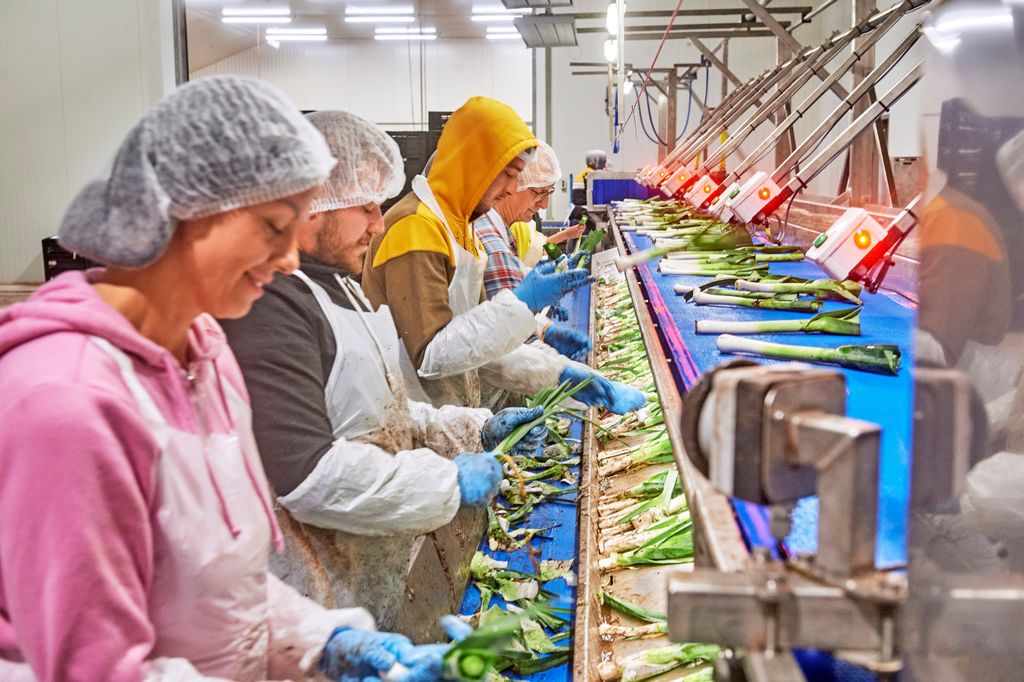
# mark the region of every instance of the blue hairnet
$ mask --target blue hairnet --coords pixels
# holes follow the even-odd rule
[[[58,236],[62,247],[106,264],[132,267],[145,265],[157,259],[169,243],[177,221],[199,218],[304,192],[320,185],[336,163],[323,138],[282,92],[265,82],[236,76],[215,76],[187,83],[164,97],[130,131],[104,175],[86,185],[74,199],[64,217]]]

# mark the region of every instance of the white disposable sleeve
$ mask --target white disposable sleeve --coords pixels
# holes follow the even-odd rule
[[[376,630],[376,625],[370,613],[362,608],[328,609],[305,597],[272,575],[268,574],[268,616],[270,627],[270,639],[268,651],[268,677],[274,680],[322,680],[327,679],[318,672],[318,663],[327,640],[336,627],[348,627],[361,630]]]
[[[434,380],[465,373],[503,356],[522,344],[536,331],[536,322],[530,309],[509,290],[503,290],[494,297],[455,317],[435,335],[426,348],[418,372],[423,379]]]
[[[562,371],[572,362],[539,340],[527,344],[521,345],[506,355],[481,367],[479,371],[481,379],[499,388],[521,395],[532,395],[543,388],[557,385]]]
[[[531,232],[531,240],[526,252],[521,260],[523,264],[527,269],[532,268],[542,259],[545,253],[543,248],[547,241],[547,237],[534,228]]]
[[[416,432],[414,439],[417,444],[447,457],[453,457],[461,453],[482,451],[482,445],[480,436],[483,425],[493,414],[490,410],[483,408],[471,408],[451,405],[447,405],[437,408],[428,403],[408,400],[409,409]]]
[[[361,535],[380,536],[400,534],[422,534],[439,528],[450,522],[458,510],[461,498],[457,480],[457,469],[452,461],[426,448],[402,451],[392,455],[374,445],[339,438],[302,483],[278,501],[300,522]]]

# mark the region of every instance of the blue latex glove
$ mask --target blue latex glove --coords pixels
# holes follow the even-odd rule
[[[573,328],[564,325],[550,324],[544,332],[542,341],[570,359],[578,361],[582,360],[592,348],[592,342],[585,334]]]
[[[569,320],[569,315],[568,311],[560,302],[556,302],[551,307],[549,311],[549,317],[554,320],[563,322]]]
[[[638,410],[647,403],[647,399],[643,392],[629,385],[618,382],[611,382],[613,387],[612,398],[612,402],[608,409],[615,414],[622,415]]]
[[[556,263],[549,261],[543,261],[530,271],[513,291],[514,295],[526,304],[530,310],[536,313],[557,302],[566,294],[593,281],[585,269],[573,269],[562,272],[555,272]]]
[[[462,453],[453,460],[458,470],[457,478],[460,490],[462,505],[473,507],[487,507],[497,494],[499,485],[503,475],[501,464],[492,453]]]
[[[574,399],[590,407],[599,407],[606,408],[612,404],[613,398],[613,384],[598,373],[583,367],[568,365],[559,376],[559,383],[569,382],[571,388],[587,379],[592,379],[586,386],[573,395]]]
[[[517,407],[513,408],[506,408],[485,422],[481,431],[481,441],[485,450],[495,451],[501,442],[513,431],[521,425],[532,421],[540,417],[543,413],[543,408],[538,406],[534,408]],[[531,429],[516,445],[513,449],[514,454],[530,455],[534,454],[538,446],[542,444],[547,435],[547,428],[545,424],[539,424]]]
[[[319,665],[320,671],[330,679],[342,682],[373,682],[379,680],[380,673],[390,670],[400,658],[409,655],[414,648],[410,640],[401,635],[389,633],[359,630],[345,627],[335,629],[324,648]]]
[[[417,645],[399,661],[404,666],[408,668],[408,672],[399,678],[399,682],[433,682],[442,678],[443,672],[443,660],[451,645],[443,644]],[[441,620],[441,624],[449,638],[454,642],[460,642],[473,632],[473,628],[468,624],[454,616],[444,616]]]

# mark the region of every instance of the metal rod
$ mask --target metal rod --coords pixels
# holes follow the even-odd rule
[[[700,9],[680,9],[677,16],[697,16],[748,15],[751,11],[741,7],[734,7],[730,8]],[[765,8],[769,13],[782,15],[795,14],[804,15],[812,10],[813,6],[795,6],[793,7],[779,7]],[[629,17],[671,17],[674,12],[666,10],[645,10],[643,11],[629,11]],[[606,12],[568,12],[557,16],[571,16],[575,18],[584,20],[595,19],[606,20]]]
[[[743,81],[734,74],[723,61],[718,58],[711,49],[706,46],[699,38],[691,38],[690,40],[693,45],[722,73],[724,77],[733,82],[738,86],[742,85]]]
[[[734,22],[713,22],[715,23],[691,24],[675,24],[672,30],[683,30],[700,31],[721,29],[738,30],[764,30],[755,24],[749,25],[738,25]],[[665,32],[665,25],[632,25],[624,28],[631,32],[657,32],[659,36]],[[585,27],[576,29],[577,33],[607,33],[607,27]],[[790,22],[781,22],[788,26]]]
[[[771,32],[766,30],[752,29],[739,29],[735,30],[721,29],[713,29],[704,31],[671,31],[667,34],[669,39],[688,39],[693,37],[704,38],[757,38],[772,37]],[[641,40],[660,40],[664,33],[640,32],[625,31],[626,40],[636,41]],[[607,31],[596,29],[592,33],[602,33]],[[587,29],[577,29],[577,33],[583,33]]]

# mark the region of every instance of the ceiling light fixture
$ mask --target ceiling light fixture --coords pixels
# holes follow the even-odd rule
[[[297,28],[295,27],[283,28],[277,27],[271,27],[265,30],[267,35],[284,35],[305,36],[326,35],[328,30],[324,27]]]
[[[379,41],[394,40],[437,40],[437,34],[375,34],[374,39]]]
[[[604,43],[603,48],[603,52],[606,59],[610,64],[617,60],[618,50],[618,43],[617,39],[607,39]]]
[[[485,31],[489,34],[518,34],[518,30],[513,26],[488,26]]]
[[[348,5],[345,11],[345,15],[398,15],[413,14],[414,10],[411,5],[389,6],[380,6],[376,5],[366,6],[362,6]]]
[[[520,39],[518,32],[513,34],[507,33],[490,33],[486,34],[486,38],[492,40],[513,40]]]
[[[415,16],[405,16],[392,15],[388,16],[345,16],[345,23],[411,23],[417,20]]]
[[[290,16],[291,12],[289,6],[283,6],[271,7],[262,6],[258,7],[227,7],[222,9],[221,16],[241,16],[246,17],[269,16]]]
[[[607,9],[606,22],[606,26],[608,33],[614,36],[618,34],[620,24],[624,18],[626,7],[626,3],[622,2],[622,9],[621,14],[617,9],[618,3],[613,0],[609,5]]]
[[[287,16],[221,16],[221,22],[227,24],[286,24],[291,23],[293,17]]]
[[[423,27],[419,28],[413,27],[378,27],[374,30],[376,34],[429,34],[436,33],[436,27]]]
[[[328,37],[326,34],[310,35],[302,35],[275,34],[271,35],[267,35],[266,39],[268,43],[277,42],[282,42],[286,41],[291,42],[319,42],[326,41]]]

